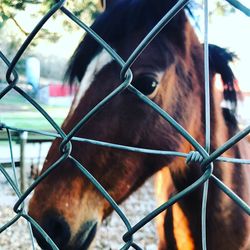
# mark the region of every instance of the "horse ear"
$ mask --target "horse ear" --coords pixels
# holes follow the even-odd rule
[[[152,10],[157,11],[159,15],[163,15],[167,13],[176,3],[177,5],[178,0],[156,0],[158,1],[154,0],[147,0],[145,1],[150,1],[152,8]]]
[[[178,0],[145,0],[146,4],[153,14],[158,20],[168,13],[178,2]],[[183,10],[180,10],[175,16],[169,23],[167,26],[170,28],[171,26],[173,29],[174,30],[181,30],[183,29],[186,22],[185,14],[183,14]]]
[[[113,0],[101,0],[101,5],[104,11],[109,8],[112,4],[113,2]]]

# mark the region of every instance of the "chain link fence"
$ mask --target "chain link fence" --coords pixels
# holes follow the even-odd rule
[[[10,221],[0,227],[0,233],[4,231],[16,222],[22,217],[26,220],[30,228],[31,244],[35,250],[34,239],[32,235],[31,225],[37,229],[50,245],[54,249],[59,249],[42,228],[28,214],[25,209],[24,203],[29,195],[37,185],[66,159],[70,159],[74,164],[100,192],[110,204],[121,219],[128,230],[122,237],[124,241],[124,245],[121,249],[128,249],[131,247],[135,249],[141,249],[137,243],[133,241],[133,235],[140,229],[162,212],[203,184],[202,219],[202,241],[203,249],[206,249],[206,209],[209,180],[213,180],[217,187],[225,193],[238,204],[240,208],[250,215],[250,207],[238,196],[221,181],[213,175],[213,161],[222,161],[245,164],[250,164],[250,159],[236,159],[220,157],[223,153],[247,135],[250,133],[250,125],[231,138],[227,142],[209,155],[210,135],[210,101],[209,94],[206,94],[205,102],[206,104],[206,147],[202,147],[191,135],[166,112],[164,111],[152,101],[143,95],[134,87],[130,84],[133,78],[132,72],[130,67],[136,59],[153,39],[175,15],[190,2],[187,0],[180,0],[174,6],[157,24],[148,34],[130,56],[127,61],[123,61],[121,57],[100,37],[93,30],[80,20],[64,7],[65,0],[62,0],[57,2],[41,20],[23,43],[12,60],[7,59],[3,52],[0,52],[0,59],[7,65],[6,79],[9,85],[1,91],[0,96],[1,100],[9,91],[13,90],[17,92],[35,108],[51,125],[55,129],[56,133],[52,133],[27,129],[20,129],[11,127],[6,124],[1,124],[0,129],[5,130],[8,136],[8,142],[12,163],[14,178],[12,178],[0,163],[0,171],[14,191],[18,199],[13,209],[16,214]],[[63,131],[48,113],[31,97],[22,89],[18,85],[18,73],[14,68],[31,42],[47,21],[52,17],[54,13],[59,11],[65,15],[87,32],[114,58],[121,68],[120,74],[121,78],[121,84],[116,89],[100,102],[66,135]],[[159,155],[169,155],[187,158],[187,162],[201,159],[200,166],[205,169],[203,175],[199,178],[191,185],[171,198],[165,203],[150,213],[136,224],[133,227],[130,222],[119,206],[98,182],[71,154],[72,146],[70,142],[74,140],[81,141],[103,146],[136,152],[140,152]],[[168,122],[197,150],[188,154],[181,153],[128,147],[121,145],[107,143],[100,141],[93,141],[75,137],[75,135],[84,124],[109,101],[127,88],[154,110]],[[61,153],[61,157],[40,176],[22,193],[20,190],[17,179],[12,147],[12,131],[19,132],[29,132],[53,138],[61,138],[62,142],[60,146]],[[205,84],[206,93],[209,93],[208,66],[208,41],[205,39]],[[239,2],[235,0],[225,0],[229,3],[250,17],[250,10]],[[207,26],[208,18],[208,1],[205,1],[205,26]],[[207,28],[204,35],[207,36]]]

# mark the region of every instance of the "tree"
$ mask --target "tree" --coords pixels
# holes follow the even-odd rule
[[[56,0],[0,0],[0,37],[5,39],[0,39],[0,46],[5,56],[10,59],[14,57],[18,49],[32,30],[33,28],[39,21],[52,7],[55,3]],[[46,25],[40,30],[26,50],[24,54],[18,62],[16,68],[20,74],[24,74],[24,66],[26,58],[30,56],[37,56],[41,61],[46,60],[47,57],[40,48],[40,45],[45,43],[53,45],[56,44],[61,37],[66,36],[70,37],[70,34],[78,30],[82,35],[82,30],[69,19],[58,10],[53,16],[51,21],[58,24],[53,27]],[[67,0],[64,6],[74,14],[89,25],[101,9],[100,7],[99,0]],[[58,77],[59,73],[52,70],[45,62],[43,65],[43,74],[54,78]],[[67,62],[63,62],[63,58],[57,55],[57,64],[64,64]],[[6,71],[1,68],[0,71],[0,77]]]
[[[29,33],[17,19],[16,17],[18,13],[26,11],[27,7],[33,5],[39,5],[40,9],[37,13],[35,13],[36,17],[41,17],[47,13],[51,7],[55,4],[55,0],[49,0],[45,1],[37,0],[2,0],[0,3],[0,30],[7,22],[12,21],[15,26],[20,30],[23,35],[27,36]],[[74,15],[80,18],[84,18],[89,24],[98,13],[100,8],[100,4],[98,4],[99,0],[84,0],[86,1],[78,0],[69,0],[65,2],[65,7],[69,9]],[[56,40],[61,36],[55,32],[51,32],[47,29],[44,29],[39,33],[38,38],[46,38],[54,41]],[[73,30],[72,22],[66,20],[63,25],[64,25],[65,29],[69,30]],[[54,14],[53,18],[58,18],[58,13]]]

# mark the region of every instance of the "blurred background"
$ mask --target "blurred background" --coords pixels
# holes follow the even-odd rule
[[[76,47],[84,35],[84,31],[75,24],[59,11],[52,16],[27,49],[17,64],[16,69],[19,75],[18,85],[37,101],[60,126],[68,112],[76,89],[70,89],[63,81],[64,73],[68,62]],[[231,65],[236,76],[244,97],[238,104],[238,119],[242,128],[250,124],[250,76],[249,72],[250,60],[250,18],[234,8],[223,0],[209,0],[209,42],[227,48],[238,55],[238,59]],[[24,41],[39,21],[54,3],[54,0],[0,0],[0,51],[11,61]],[[0,100],[0,123],[17,128],[53,131],[52,127],[37,110],[15,91],[12,90]],[[22,156],[25,174],[23,182],[24,190],[36,176],[37,172],[41,167],[51,142],[47,137],[35,137],[29,134],[13,134],[13,145],[14,159],[18,165]],[[152,179],[146,187],[147,191],[140,191],[125,204],[124,208],[131,212],[132,221],[137,222],[140,217],[152,210],[155,206],[153,195]],[[0,249],[30,249],[30,240],[28,234],[23,235],[23,226],[27,232],[27,225],[21,219],[15,225],[0,235]],[[90,25],[94,19],[102,10],[100,2],[96,0],[68,0],[65,5],[68,9],[83,21]],[[14,216],[12,210],[13,205],[17,199],[4,177],[0,174],[0,226]],[[123,230],[118,226],[119,220],[112,217],[105,222],[106,226],[101,229],[102,239],[96,249],[112,249],[110,245],[110,238],[113,242],[112,245],[113,249],[118,249],[121,239],[114,243],[113,239],[119,230],[121,236]],[[190,17],[202,42],[203,40],[204,22],[202,2],[198,0],[190,4],[195,18]],[[145,227],[139,236],[143,249],[156,249],[156,236],[153,229]],[[8,165],[10,161],[9,145],[6,139],[6,134],[0,133],[0,162]],[[0,59],[0,93],[7,85],[5,78],[7,67]],[[241,3],[249,6],[249,0],[241,0]],[[20,180],[20,171],[18,170],[17,175]],[[22,237],[23,241],[19,242]]]

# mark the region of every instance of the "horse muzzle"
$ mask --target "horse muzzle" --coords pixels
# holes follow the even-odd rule
[[[86,221],[80,228],[75,236],[72,237],[70,227],[63,217],[59,215],[54,213],[50,213],[49,215],[46,215],[45,219],[42,221],[41,226],[46,233],[47,233],[57,246],[61,250],[87,250],[91,244],[96,234],[97,228],[97,221],[93,220]],[[52,248],[48,242],[47,242],[45,237],[44,237],[33,227],[33,233],[40,247],[44,250],[51,250]]]

